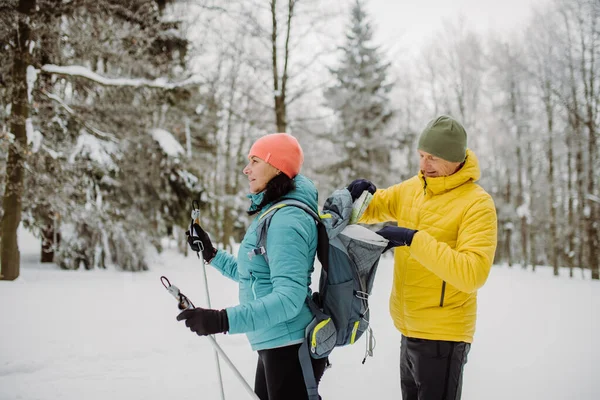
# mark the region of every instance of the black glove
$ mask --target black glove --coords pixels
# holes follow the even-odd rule
[[[357,179],[352,182],[347,188],[351,195],[353,202],[366,190],[372,194],[374,194],[376,190],[376,186],[371,182],[367,180],[363,179]]]
[[[198,252],[202,252],[203,259],[206,263],[210,263],[217,253],[217,249],[213,246],[209,236],[197,223],[191,222],[190,230],[186,231],[187,239],[189,245],[192,251]]]
[[[390,241],[389,242],[385,250],[386,251],[392,247],[403,246],[410,246],[412,242],[414,234],[418,231],[402,227],[387,226],[376,232],[376,233]]]
[[[219,333],[223,333],[229,331],[229,324],[226,310],[218,310],[199,308],[195,308],[182,311],[177,317],[178,322],[184,320],[186,325],[190,330],[196,333],[200,336],[204,336]]]

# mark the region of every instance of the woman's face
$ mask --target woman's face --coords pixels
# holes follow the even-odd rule
[[[266,187],[267,183],[273,178],[281,172],[271,165],[256,156],[249,157],[249,162],[242,171],[248,177],[249,181],[250,192],[254,194],[262,192]]]

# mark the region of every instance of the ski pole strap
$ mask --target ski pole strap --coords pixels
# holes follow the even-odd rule
[[[175,285],[170,284],[170,281],[165,276],[161,276],[161,281],[163,285],[167,290],[178,302],[178,307],[180,310],[191,309],[195,308],[192,302],[182,293],[180,291]]]
[[[298,355],[307,391],[308,396],[308,400],[319,400],[318,388],[312,365],[311,356],[309,352],[308,339],[306,338],[302,343],[298,351]]]

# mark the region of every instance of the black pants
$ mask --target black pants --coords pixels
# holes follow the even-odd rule
[[[460,400],[462,387],[463,368],[467,361],[467,355],[470,349],[470,343],[460,342],[443,341],[409,338],[402,335],[400,364],[402,400]]]
[[[300,364],[298,354],[300,344],[285,347],[263,350],[258,350],[258,360],[255,379],[255,392],[261,400],[306,400],[308,396],[305,383]],[[317,383],[319,382],[327,365],[327,358],[321,359],[311,359],[313,368]]]

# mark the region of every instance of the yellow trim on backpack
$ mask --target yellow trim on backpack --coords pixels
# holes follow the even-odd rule
[[[320,212],[319,215],[320,219],[331,219],[332,217],[333,216],[329,213],[321,214]]]
[[[359,327],[360,321],[356,321],[353,328],[351,337],[350,344],[353,344],[355,341],[357,332]]]
[[[317,345],[316,340],[316,333],[331,321],[331,317],[318,323],[315,327],[312,334],[311,347],[314,351]]]
[[[287,206],[287,204],[278,204],[276,205],[275,205],[270,208],[259,217],[259,221],[261,219],[270,213],[270,212],[283,207]]]

